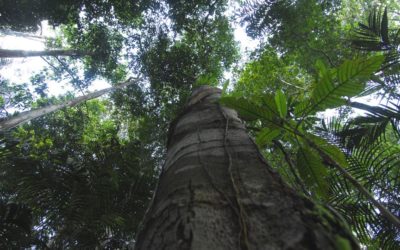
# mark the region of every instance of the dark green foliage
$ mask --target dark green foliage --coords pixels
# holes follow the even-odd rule
[[[359,27],[355,31],[352,41],[354,47],[367,52],[381,52],[385,57],[385,61],[382,67],[381,79],[376,79],[376,81],[384,91],[385,95],[391,98],[391,97],[398,98],[397,86],[399,85],[400,81],[399,71],[400,67],[400,54],[398,49],[400,44],[400,28],[390,28],[387,8],[385,8],[383,12],[375,8],[369,15],[368,22],[367,24],[359,23]]]
[[[89,102],[85,108],[80,108],[63,111],[47,117],[38,119],[33,123],[16,131],[14,137],[19,139],[19,143],[11,148],[12,153],[2,160],[7,164],[2,165],[2,183],[7,186],[9,190],[13,190],[13,200],[22,201],[29,207],[34,209],[36,231],[45,238],[52,235],[52,248],[87,247],[92,248],[96,246],[100,246],[105,248],[122,247],[133,240],[137,227],[146,208],[156,173],[150,151],[145,148],[138,139],[126,137],[122,139],[119,134],[121,125],[109,120],[100,120],[100,116],[104,111],[104,106],[98,102]]]
[[[33,242],[31,237],[32,231],[32,219],[31,210],[27,207],[21,204],[13,203],[8,203],[4,200],[0,200],[0,247],[5,248],[20,248],[29,247]]]
[[[400,164],[399,159],[400,150],[397,141],[392,141],[391,138],[390,126],[384,126],[386,137],[374,134],[375,131],[369,131],[362,133],[356,130],[358,126],[362,127],[366,124],[359,124],[355,125],[355,121],[351,120],[344,124],[339,120],[333,120],[320,129],[326,132],[325,136],[333,143],[339,146],[346,155],[346,160],[348,164],[346,170],[364,185],[383,204],[395,215],[399,216],[398,212],[400,208],[398,200],[400,174],[398,170]],[[331,202],[343,215],[346,220],[353,225],[354,229],[357,233],[361,242],[369,245],[371,240],[379,243],[379,245],[385,249],[394,249],[398,247],[399,243],[398,239],[399,229],[387,220],[366,200],[353,188],[351,184],[339,176],[331,176],[330,183],[331,191],[334,195],[331,196]],[[354,118],[358,120],[368,119],[368,116]],[[371,122],[370,126],[378,126],[379,122]]]
[[[122,2],[117,0],[107,1],[98,0],[94,1],[80,0],[34,0],[30,1],[18,0],[4,0],[0,2],[0,25],[4,28],[10,28],[14,30],[29,31],[38,29],[41,21],[48,20],[51,25],[58,26],[62,24],[75,23],[80,23],[80,12],[85,11],[85,17],[90,21],[100,18],[106,18],[106,21],[110,21],[115,17],[120,21],[127,24],[134,22],[141,14],[145,10],[150,6],[150,1],[124,1]]]
[[[170,9],[170,14],[171,18],[174,22],[175,30],[189,29],[193,24],[197,25],[199,19],[204,18],[203,24],[206,25],[206,22],[212,20],[215,16],[219,16],[226,8],[227,0],[216,0],[212,1],[206,0],[191,0],[187,1],[173,0],[166,0],[167,3]]]
[[[343,41],[344,33],[338,24],[340,22],[335,15],[340,9],[340,1],[329,1],[307,0],[294,1],[290,0],[276,1],[264,1],[252,0],[243,2],[241,10],[238,13],[241,18],[241,23],[246,26],[246,33],[253,38],[262,37],[266,38],[269,44],[284,55],[296,55],[298,62],[308,70],[312,71],[313,63],[318,59],[322,60],[327,64],[334,66],[344,57],[347,57],[350,51],[345,48],[346,44]]]
[[[236,72],[238,79],[224,85],[230,95],[221,100],[222,104],[235,108],[246,122],[267,159],[293,187],[318,202],[325,203],[344,218],[365,246],[373,248],[394,249],[399,247],[399,230],[337,169],[338,164],[393,214],[399,218],[399,126],[398,87],[400,82],[399,65],[399,32],[391,18],[391,9],[376,9],[353,33],[349,32],[359,18],[358,5],[366,9],[373,2],[322,1],[318,0],[244,1],[236,16],[227,17],[227,0],[153,1],[54,0],[11,1],[0,1],[0,25],[2,29],[37,31],[41,21],[46,20],[60,31],[59,37],[45,41],[48,48],[78,49],[87,53],[84,57],[44,58],[50,67],[31,77],[31,83],[15,85],[2,78],[0,84],[0,119],[9,116],[16,109],[20,111],[59,102],[74,97],[71,93],[62,98],[48,97],[46,87],[50,78],[60,83],[66,80],[81,92],[96,79],[105,78],[112,84],[124,81],[130,75],[140,75],[144,82],[113,93],[109,102],[93,101],[39,118],[0,137],[0,220],[7,239],[0,242],[4,248],[35,246],[39,248],[115,249],[126,247],[135,237],[137,226],[142,218],[163,159],[169,124],[182,109],[191,90],[198,85],[221,85],[224,73],[239,59],[232,28],[232,19],[237,18],[246,25],[248,35],[263,41],[244,68]],[[388,97],[386,105],[374,106],[354,102],[351,98],[372,93]],[[327,124],[319,115],[328,108],[339,108],[341,118]],[[346,118],[349,106],[364,110],[368,114]],[[351,51],[349,38],[354,34],[353,46],[361,52]]]

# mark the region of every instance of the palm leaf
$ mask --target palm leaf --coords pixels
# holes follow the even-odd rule
[[[348,133],[354,132],[354,130],[348,131],[348,127],[339,119],[331,119],[328,124],[323,123],[319,133],[335,144],[340,145],[346,156],[347,164],[346,170],[376,197],[376,199],[394,214],[399,216],[400,206],[400,196],[398,195],[400,191],[400,147],[389,143],[385,141],[385,137],[380,136],[372,143],[359,143],[348,149]],[[395,249],[399,248],[400,244],[398,237],[400,230],[396,228],[374,209],[373,205],[362,196],[354,188],[347,180],[340,175],[334,174],[330,174],[327,178],[329,185],[329,203],[343,215],[348,222],[352,226],[361,242],[366,245],[371,246],[372,242],[379,242],[378,247],[388,246],[388,249]],[[382,110],[380,106],[375,113],[388,114],[386,109]],[[345,138],[340,138],[345,134]]]
[[[319,80],[314,87],[311,97],[309,101],[311,104],[309,105],[303,110],[297,108],[297,112],[301,111],[303,117],[316,112],[330,108],[334,108],[342,105],[346,103],[345,97],[352,97],[358,95],[363,91],[366,80],[368,80],[372,73],[378,70],[383,60],[383,56],[374,56],[367,59],[363,59],[347,60],[337,69],[328,70],[322,62],[318,62],[317,65],[319,73]]]
[[[228,97],[223,97],[220,99],[220,103],[225,106],[235,109],[238,113],[240,117],[244,119],[249,121],[256,120],[261,118],[272,119],[272,115],[267,109],[263,108],[258,104],[250,100],[244,98],[240,98],[227,96]]]
[[[395,76],[398,75],[398,71],[400,60],[400,54],[398,48],[400,41],[399,39],[400,29],[395,32],[391,32],[389,25],[388,12],[386,7],[383,13],[375,9],[369,14],[368,24],[364,24],[360,23],[358,28],[355,31],[352,41],[353,46],[357,49],[367,51],[374,51],[383,52],[385,59],[381,67],[383,74],[385,93],[391,93],[395,92],[391,85],[397,86],[399,82]]]
[[[353,46],[358,49],[362,50],[373,51],[385,51],[391,49],[391,44],[389,38],[388,20],[387,11],[386,7],[383,14],[379,10],[375,9],[371,12],[369,16],[367,25],[360,23],[358,28],[355,32],[354,38],[352,41]]]

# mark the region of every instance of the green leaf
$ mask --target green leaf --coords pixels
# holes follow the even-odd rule
[[[278,90],[276,94],[274,100],[275,98],[275,103],[278,110],[279,114],[281,118],[285,118],[287,114],[287,104],[286,97],[282,91],[280,90]]]
[[[310,104],[310,100],[306,99],[306,100],[301,101],[295,105],[294,110],[294,114],[297,116],[301,116],[302,113],[308,108]]]
[[[300,176],[303,180],[307,187],[316,195],[322,198],[327,198],[327,194],[329,187],[327,182],[325,179],[328,173],[326,168],[317,152],[306,146],[302,145],[299,149],[297,153],[297,165],[299,172]]]
[[[279,135],[281,131],[278,129],[263,128],[257,135],[256,140],[257,145],[261,146],[260,147],[264,146],[269,143]]]
[[[386,7],[382,16],[381,27],[381,33],[382,41],[386,44],[390,44],[390,42],[388,32],[388,22],[387,9]]]
[[[311,134],[307,134],[307,137],[317,144],[317,146],[327,154],[337,163],[344,168],[348,166],[348,163],[345,155],[339,147],[330,143],[326,140],[320,137]]]
[[[379,69],[385,57],[379,54],[378,56],[374,56],[367,59],[363,58],[345,61],[338,69],[334,69],[328,70],[322,62],[318,62],[317,66],[319,73],[319,79],[313,90],[310,100],[310,105],[302,112],[304,117],[315,112],[324,110],[328,108],[334,108],[343,105],[347,101],[342,97],[352,97],[361,93],[364,89],[365,82],[369,79],[372,74]]]
[[[336,246],[338,250],[349,250],[353,249],[351,245],[349,240],[345,238],[340,236],[336,236]]]
[[[271,114],[268,110],[264,109],[257,104],[247,99],[243,98],[232,97],[228,96],[229,97],[223,97],[220,99],[220,103],[225,106],[236,110],[241,118],[245,120],[250,121],[260,119],[272,119]]]

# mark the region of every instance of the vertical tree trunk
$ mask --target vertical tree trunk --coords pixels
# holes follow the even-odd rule
[[[246,132],[245,128],[234,110],[218,106],[220,89],[204,86],[194,91],[185,110],[171,126],[168,147],[167,156],[154,198],[145,218],[135,246],[135,250],[162,249],[203,249],[208,250],[231,249],[336,249],[344,246],[355,249],[359,248],[351,236],[330,213],[318,207],[307,199],[299,195],[285,184],[274,170],[267,164]]]

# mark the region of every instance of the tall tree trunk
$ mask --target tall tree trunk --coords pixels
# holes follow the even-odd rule
[[[0,132],[7,130],[34,119],[45,115],[61,109],[65,107],[72,107],[82,102],[90,100],[101,96],[107,93],[114,91],[114,90],[122,88],[137,82],[134,80],[129,80],[123,83],[116,86],[93,92],[83,96],[78,97],[60,104],[56,104],[47,106],[37,109],[23,112],[0,121]]]
[[[93,53],[91,52],[75,50],[50,50],[38,51],[18,50],[14,50],[0,49],[0,58],[11,58],[26,57],[47,56],[84,56],[93,55]]]
[[[2,29],[4,30],[0,30],[0,34],[3,35],[8,36],[12,36],[19,37],[27,39],[31,39],[44,42],[46,40],[55,40],[54,38],[50,37],[43,36],[34,34],[29,32],[22,32],[10,30],[6,30]]]
[[[285,184],[277,173],[268,165],[247,133],[244,126],[234,110],[219,106],[220,89],[204,86],[194,91],[184,111],[170,127],[167,156],[152,203],[146,215],[134,250],[163,249],[216,249],[336,249],[346,247],[358,250],[358,246],[351,235],[329,211],[318,206],[306,198],[299,195]]]

